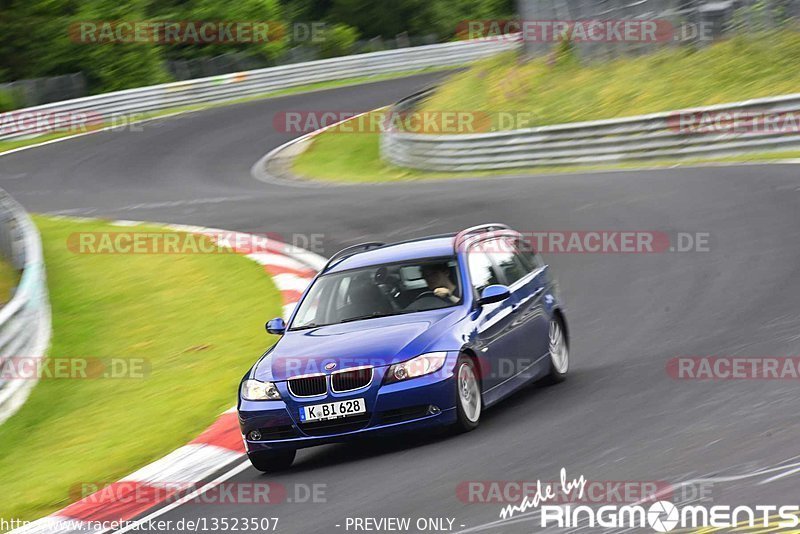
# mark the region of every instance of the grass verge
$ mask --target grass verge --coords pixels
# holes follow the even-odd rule
[[[511,53],[493,57],[478,63],[468,70],[454,75],[420,106],[422,111],[464,110],[480,110],[488,113],[526,111],[527,126],[532,126],[629,116],[699,106],[717,104],[798,92],[800,88],[800,70],[796,68],[800,50],[800,32],[786,31],[747,37],[737,37],[696,51],[689,48],[671,48],[645,56],[582,65],[569,55],[553,61],[544,58],[520,64]]]
[[[154,255],[74,254],[67,249],[67,239],[75,232],[118,232],[124,229],[99,222],[78,222],[36,216],[43,240],[53,317],[53,335],[49,358],[111,358],[144,360],[145,377],[80,379],[42,378],[21,410],[0,427],[0,484],[4,517],[31,520],[59,509],[71,502],[71,493],[80,483],[111,483],[191,440],[234,403],[239,379],[270,342],[263,332],[263,319],[281,314],[281,296],[261,267],[236,254]],[[160,231],[156,228],[137,227],[137,231]]]

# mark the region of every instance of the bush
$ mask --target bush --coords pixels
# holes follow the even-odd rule
[[[353,27],[343,24],[335,24],[325,28],[321,35],[321,40],[316,45],[322,58],[329,58],[349,55],[353,50],[353,48],[359,36],[358,31]]]
[[[0,90],[0,112],[4,112],[12,110],[18,107],[16,98],[12,91],[6,90]]]

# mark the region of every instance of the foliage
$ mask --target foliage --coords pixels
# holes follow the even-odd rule
[[[146,18],[154,20],[183,21],[214,21],[267,23],[269,28],[269,39],[266,43],[254,42],[194,45],[168,45],[163,47],[165,56],[169,59],[186,59],[217,56],[225,53],[238,52],[271,63],[286,47],[285,19],[282,6],[277,0],[237,0],[233,2],[224,2],[217,0],[149,0]]]
[[[446,40],[455,34],[459,22],[469,19],[506,18],[514,12],[514,0],[238,0],[234,3],[215,0],[0,0],[0,82],[83,72],[88,80],[90,91],[95,93],[169,81],[165,61],[172,60],[210,58],[232,53],[261,65],[274,64],[289,46],[306,45],[316,48],[321,57],[350,53],[357,39],[392,38],[404,32],[412,36],[437,35],[439,40]],[[99,22],[104,21],[174,21],[267,22],[271,30],[267,42],[196,44],[120,43],[108,44],[84,43],[76,37],[75,27],[82,22]],[[324,41],[298,43],[296,29],[313,23],[325,23]]]
[[[358,37],[358,33],[355,28],[344,24],[337,24],[326,27],[320,36],[320,41],[317,46],[320,52],[321,58],[328,58],[346,55],[350,54]]]
[[[163,57],[158,47],[146,44],[89,44],[76,42],[70,32],[71,26],[82,21],[105,20],[143,20],[145,12],[146,0],[127,0],[123,2],[115,0],[0,0],[3,4],[3,16],[0,20],[0,62],[5,68],[4,76],[7,81],[58,75],[83,71],[92,89],[105,91],[161,82],[168,78],[162,66]]]
[[[681,48],[668,48],[656,53],[638,57],[625,57],[605,62],[549,61],[546,57],[519,63],[512,52],[479,62],[467,71],[454,75],[422,106],[427,110],[480,110],[488,112],[504,112],[523,111],[535,120],[530,126],[618,117],[723,103],[797,92],[800,76],[796,66],[800,51],[800,32],[780,31],[746,36],[742,35],[693,51]]]
[[[16,101],[11,91],[5,90],[0,90],[0,112],[4,112],[12,110],[17,108]]]

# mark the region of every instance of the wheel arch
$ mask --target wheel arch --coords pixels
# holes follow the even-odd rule
[[[564,331],[564,337],[568,347],[570,346],[571,342],[569,326],[566,320],[566,318],[563,312],[560,308],[555,308],[552,313],[552,316],[560,321]]]
[[[482,364],[481,360],[476,353],[471,347],[465,346],[458,352],[464,355],[471,359],[476,368],[478,372],[478,378],[481,388],[481,395],[483,392],[483,375],[485,371],[484,367]]]

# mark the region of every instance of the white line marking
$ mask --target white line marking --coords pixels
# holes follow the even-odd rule
[[[227,472],[195,491],[176,501],[145,516],[138,520],[130,522],[123,528],[116,531],[119,534],[127,532],[146,522],[162,515],[209,491],[223,482],[244,471],[251,466],[249,459],[239,464]]]
[[[163,457],[145,466],[125,477],[119,482],[129,482],[134,481],[149,485],[170,484],[186,484],[202,480],[207,477],[212,475],[222,467],[241,457],[242,453],[211,444],[191,443],[180,447]]]
[[[40,147],[55,143],[64,141],[115,129],[119,130],[120,126],[108,126],[103,128],[62,137],[45,141],[8,150],[0,153],[0,157],[31,149]],[[186,110],[154,117],[151,117],[130,122],[129,125],[140,124],[173,117],[202,110],[207,108],[203,108],[195,110]]]
[[[796,468],[789,471],[783,472],[763,480],[757,483],[757,485],[762,485],[767,484],[772,482],[800,472],[800,468]]]

